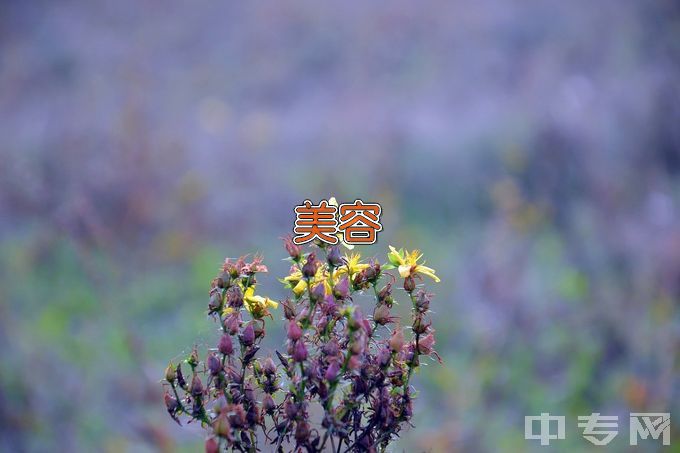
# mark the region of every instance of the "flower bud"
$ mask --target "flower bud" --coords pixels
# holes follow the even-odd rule
[[[206,440],[205,445],[205,453],[219,453],[219,444],[215,438],[211,437]]]
[[[350,291],[349,290],[349,279],[345,274],[335,285],[333,289],[333,293],[336,298],[342,300],[346,299],[349,295]]]
[[[165,372],[165,380],[171,384],[173,384],[176,379],[177,376],[176,371],[174,366],[173,366],[171,362],[166,369]]]
[[[190,391],[191,393],[194,397],[202,395],[202,394],[204,390],[203,385],[198,375],[194,374],[192,379]]]
[[[390,339],[389,340],[389,346],[393,352],[399,352],[402,350],[405,341],[404,336],[402,329],[399,327],[393,331]]]
[[[330,382],[334,381],[337,377],[339,372],[340,367],[336,361],[332,361],[329,365],[325,373],[325,379]]]
[[[289,323],[288,330],[288,338],[293,341],[296,341],[300,339],[302,335],[302,331],[295,320],[291,320]]]
[[[422,354],[428,355],[432,353],[435,342],[435,338],[432,332],[419,339],[418,346],[418,351]]]
[[[391,353],[389,348],[381,347],[378,351],[376,355],[376,360],[378,364],[381,368],[384,368],[388,366],[390,362],[391,358]]]
[[[294,261],[298,261],[301,256],[301,247],[293,242],[290,236],[284,238],[284,246],[289,255]]]
[[[218,349],[221,354],[226,355],[231,355],[234,351],[231,336],[226,333],[222,335],[218,344]]]
[[[210,296],[209,305],[208,303],[209,312],[212,313],[218,312],[221,310],[223,303],[223,299],[220,291],[213,291]]]
[[[243,294],[240,287],[238,285],[234,285],[227,290],[226,297],[227,303],[229,307],[235,308],[239,308],[243,306]]]
[[[187,363],[191,366],[192,370],[198,365],[199,361],[198,352],[196,347],[194,346],[190,355],[187,360]]]
[[[339,347],[336,341],[335,340],[331,340],[322,347],[322,351],[326,356],[330,356],[332,357],[337,355],[339,351]]]
[[[167,409],[170,414],[173,415],[176,413],[180,406],[179,402],[167,392],[165,392],[164,397],[164,401]]]
[[[390,310],[387,305],[381,304],[376,307],[373,314],[373,318],[374,322],[380,325],[384,325],[390,323]]]
[[[307,349],[303,341],[297,341],[294,347],[293,356],[294,361],[298,362],[302,362],[307,359],[308,354]]]
[[[431,322],[424,321],[422,315],[418,314],[415,318],[412,327],[414,333],[421,334],[427,332],[431,324]]]
[[[313,287],[311,291],[311,298],[313,302],[317,302],[323,299],[325,295],[325,284],[322,282]]]
[[[250,323],[246,325],[246,326],[243,330],[242,334],[241,335],[241,342],[246,346],[250,346],[254,343],[255,339],[255,335],[254,328],[252,323]]]
[[[178,364],[176,370],[177,383],[181,388],[185,389],[187,388],[187,384],[181,370],[181,364]]]
[[[316,272],[318,265],[315,254],[311,252],[308,256],[306,261],[302,268],[302,273],[304,277],[309,278],[313,278]]]
[[[296,404],[289,399],[285,399],[287,400],[284,403],[284,412],[286,416],[289,420],[294,420],[297,415],[299,409],[297,404]]]
[[[234,335],[238,333],[240,326],[240,319],[238,314],[233,314],[224,319],[224,327],[229,335]]]
[[[273,398],[270,394],[265,394],[263,398],[262,405],[264,412],[268,414],[272,414],[276,408],[276,404]]]
[[[272,358],[271,357],[267,357],[264,362],[263,365],[263,370],[266,375],[271,376],[275,374],[276,374],[277,368]]]
[[[215,354],[211,352],[207,357],[206,362],[211,375],[215,376],[216,375],[222,370],[222,365],[220,361]]]
[[[337,246],[332,246],[329,250],[327,256],[327,261],[329,265],[335,268],[339,267],[343,264],[343,260],[340,252],[340,248]]]
[[[413,277],[409,275],[404,280],[404,290],[408,293],[410,293],[415,290],[416,286],[416,285],[415,281]]]
[[[417,293],[415,300],[416,300],[416,307],[418,311],[422,313],[428,311],[430,304],[430,296],[424,291],[422,290]]]

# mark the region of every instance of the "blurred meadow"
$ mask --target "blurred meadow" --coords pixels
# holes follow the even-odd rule
[[[381,203],[383,228],[377,244],[360,250],[384,261],[388,244],[421,249],[441,277],[433,307],[442,365],[432,362],[418,374],[415,427],[406,431],[394,451],[542,451],[536,441],[524,441],[524,415],[567,415],[567,438],[550,445],[559,451],[591,451],[575,424],[578,414],[620,415],[620,430],[609,451],[628,451],[628,412],[672,412],[672,442],[680,438],[680,356],[680,5],[672,0],[526,1],[210,2],[203,1],[25,2],[6,0],[0,7],[0,451],[200,451],[204,435],[197,427],[180,428],[166,415],[159,382],[168,360],[181,358],[189,344],[211,345],[218,336],[206,315],[208,287],[223,259],[261,251],[270,270],[261,292],[277,299],[285,293],[275,278],[287,271],[280,237],[292,232],[295,204],[335,196],[343,203],[359,199]],[[284,332],[279,311],[267,338],[272,350],[281,344]],[[637,449],[655,451],[661,442],[648,440]]]

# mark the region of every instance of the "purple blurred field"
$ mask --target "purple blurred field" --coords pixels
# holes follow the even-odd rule
[[[562,446],[570,451],[590,451],[575,427],[576,416],[597,412],[624,417],[633,411],[674,412],[680,407],[680,5],[670,0],[651,2],[617,1],[405,2],[121,2],[1,2],[0,7],[0,350],[0,451],[193,451],[203,443],[200,430],[179,428],[164,412],[159,382],[168,359],[181,357],[185,344],[213,342],[216,335],[204,317],[210,280],[224,257],[262,251],[274,276],[286,271],[279,237],[292,232],[294,206],[307,198],[381,202],[384,228],[377,245],[361,251],[384,261],[388,245],[421,248],[443,281],[437,288],[436,327],[444,365],[430,364],[417,377],[416,427],[406,432],[396,451],[524,451],[535,446],[524,439],[524,416],[546,412],[567,415],[572,422]],[[284,334],[279,312],[270,344],[273,349]],[[609,448],[626,452],[628,436],[623,430]],[[284,293],[273,277],[262,286],[275,298]]]

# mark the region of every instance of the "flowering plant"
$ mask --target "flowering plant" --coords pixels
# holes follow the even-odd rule
[[[165,402],[169,415],[179,423],[182,416],[201,423],[210,433],[205,444],[206,453],[226,450],[256,452],[269,443],[268,449],[316,452],[331,448],[333,452],[384,451],[411,419],[414,393],[411,387],[412,372],[419,367],[421,356],[438,356],[434,350],[434,333],[429,315],[431,295],[415,283],[425,275],[439,282],[434,270],[417,263],[423,255],[390,247],[388,262],[381,265],[377,260],[363,261],[358,253],[342,257],[339,247],[317,243],[317,248],[306,253],[288,238],[284,240],[291,264],[289,275],[280,280],[291,293],[281,304],[286,326],[285,351],[276,351],[276,357],[256,358],[266,331],[265,320],[280,303],[256,294],[257,274],[268,271],[258,255],[249,263],[242,257],[235,261],[227,259],[211,284],[208,313],[219,324],[220,338],[202,362],[196,347],[182,363],[170,363],[164,375]],[[408,341],[397,317],[390,313],[395,300],[392,285],[401,284],[412,307],[411,334]],[[373,294],[372,316],[366,317],[355,300],[360,293]],[[397,268],[400,280],[389,272]]]

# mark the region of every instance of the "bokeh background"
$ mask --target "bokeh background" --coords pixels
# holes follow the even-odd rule
[[[524,416],[545,412],[567,416],[567,439],[552,446],[565,451],[589,451],[576,426],[576,417],[594,412],[620,416],[620,433],[609,449],[628,451],[628,412],[680,410],[680,4],[670,0],[539,1],[193,2],[148,0],[28,2],[6,0],[0,8],[0,451],[195,451],[203,447],[201,430],[177,427],[164,412],[159,380],[169,359],[180,359],[192,344],[210,345],[217,337],[205,311],[209,283],[224,257],[262,251],[273,274],[263,287],[272,298],[284,295],[274,276],[286,271],[279,237],[291,232],[294,206],[306,198],[362,199],[382,203],[384,228],[375,247],[361,251],[383,257],[388,244],[421,248],[444,281],[436,286],[435,319],[443,365],[431,363],[419,373],[415,427],[406,431],[394,451],[525,451],[537,445],[524,440]],[[278,312],[269,334],[272,349],[284,330]],[[654,451],[660,443],[649,440],[638,449]],[[671,440],[680,439],[675,420]]]

